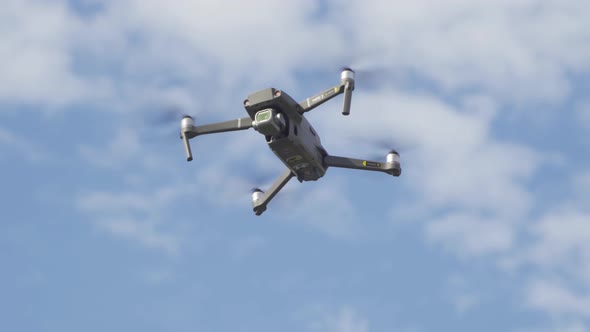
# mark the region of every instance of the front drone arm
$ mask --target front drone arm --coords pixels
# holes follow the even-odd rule
[[[333,167],[353,169],[383,172],[398,177],[401,173],[400,161],[398,153],[392,150],[387,156],[385,163],[358,159],[345,157],[333,156],[329,155],[324,158],[325,167]]]
[[[328,89],[299,103],[304,113],[309,111],[315,108],[337,96],[344,92],[344,85],[341,84]]]
[[[349,115],[350,111],[351,100],[352,92],[355,88],[354,79],[354,71],[346,67],[341,74],[341,83],[338,85],[324,91],[299,103],[302,110],[301,113],[307,112],[317,107],[335,97],[343,93],[344,93],[344,101],[342,115]]]
[[[194,123],[188,127],[183,127],[182,130],[189,140],[190,139],[200,135],[210,134],[217,133],[233,131],[244,130],[248,129],[252,127],[252,119],[248,117],[243,118],[205,125],[195,126]]]
[[[195,126],[194,119],[189,116],[185,116],[181,121],[181,127],[180,138],[183,140],[187,161],[191,161],[193,159],[189,141],[192,138],[201,135],[225,132],[243,130],[248,129],[252,127],[252,119],[248,117],[205,125]]]
[[[272,185],[270,189],[265,193],[259,190],[255,190],[252,195],[253,210],[257,216],[261,215],[266,209],[268,204],[274,197],[289,181],[295,174],[288,168],[284,173],[280,175],[277,179]]]

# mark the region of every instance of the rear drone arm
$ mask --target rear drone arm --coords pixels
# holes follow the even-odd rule
[[[197,126],[194,125],[194,119],[189,116],[185,116],[181,122],[181,127],[180,138],[183,139],[187,161],[193,160],[189,140],[190,139],[200,135],[242,130],[248,129],[252,127],[252,119],[248,117],[205,125]]]
[[[289,181],[295,174],[288,168],[283,174],[281,174],[266,193],[261,191],[262,190],[256,189],[252,194],[252,198],[253,210],[257,216],[261,215],[266,209],[268,204],[276,195]]]
[[[307,112],[337,96],[344,93],[344,101],[342,115],[349,115],[350,111],[351,100],[352,92],[355,88],[354,73],[351,69],[345,68],[341,74],[341,83],[337,85],[299,103],[302,110],[301,113]]]
[[[387,155],[385,163],[358,159],[345,157],[333,156],[328,155],[324,158],[324,162],[327,167],[332,167],[354,169],[370,171],[377,171],[386,173],[398,177],[401,173],[400,160],[399,155],[394,150]]]

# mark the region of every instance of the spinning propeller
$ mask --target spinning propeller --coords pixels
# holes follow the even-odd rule
[[[178,106],[170,105],[157,109],[151,113],[149,122],[155,125],[170,125],[172,124],[177,125],[180,120],[184,117],[189,115],[185,112]]]

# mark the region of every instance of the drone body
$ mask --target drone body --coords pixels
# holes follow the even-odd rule
[[[354,89],[354,72],[347,68],[342,71],[340,84],[298,103],[287,94],[282,91],[272,88],[266,89],[250,94],[244,102],[244,107],[248,113],[249,117],[201,126],[195,126],[193,117],[185,116],[181,121],[181,131],[180,136],[184,143],[187,161],[192,161],[192,154],[188,139],[207,134],[243,130],[253,128],[265,137],[269,147],[287,168],[266,193],[258,189],[252,193],[252,199],[253,209],[256,215],[262,214],[270,201],[292,177],[296,177],[300,182],[307,181],[316,181],[324,175],[329,167],[336,167],[383,172],[398,177],[401,173],[399,154],[394,150],[388,153],[384,163],[372,161],[329,155],[321,144],[320,137],[303,114],[344,92],[343,115],[348,115],[350,111],[351,94]]]

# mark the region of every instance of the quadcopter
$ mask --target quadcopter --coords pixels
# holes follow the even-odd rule
[[[265,193],[259,189],[254,189],[251,195],[254,214],[259,216],[266,210],[269,203],[288,182],[291,178],[296,177],[299,182],[317,180],[324,176],[329,167],[343,168],[382,172],[397,177],[401,175],[400,158],[398,152],[392,149],[386,156],[385,162],[380,162],[329,155],[322,145],[318,134],[307,120],[304,114],[343,93],[344,97],[342,114],[346,116],[350,114],[352,92],[355,88],[355,72],[349,68],[344,68],[341,73],[339,84],[298,103],[285,92],[274,88],[268,88],[250,94],[242,103],[249,116],[227,121],[197,126],[191,116],[185,115],[181,120],[180,138],[183,140],[187,161],[193,160],[189,140],[201,135],[244,130],[251,128],[263,135],[270,149],[287,168]]]

